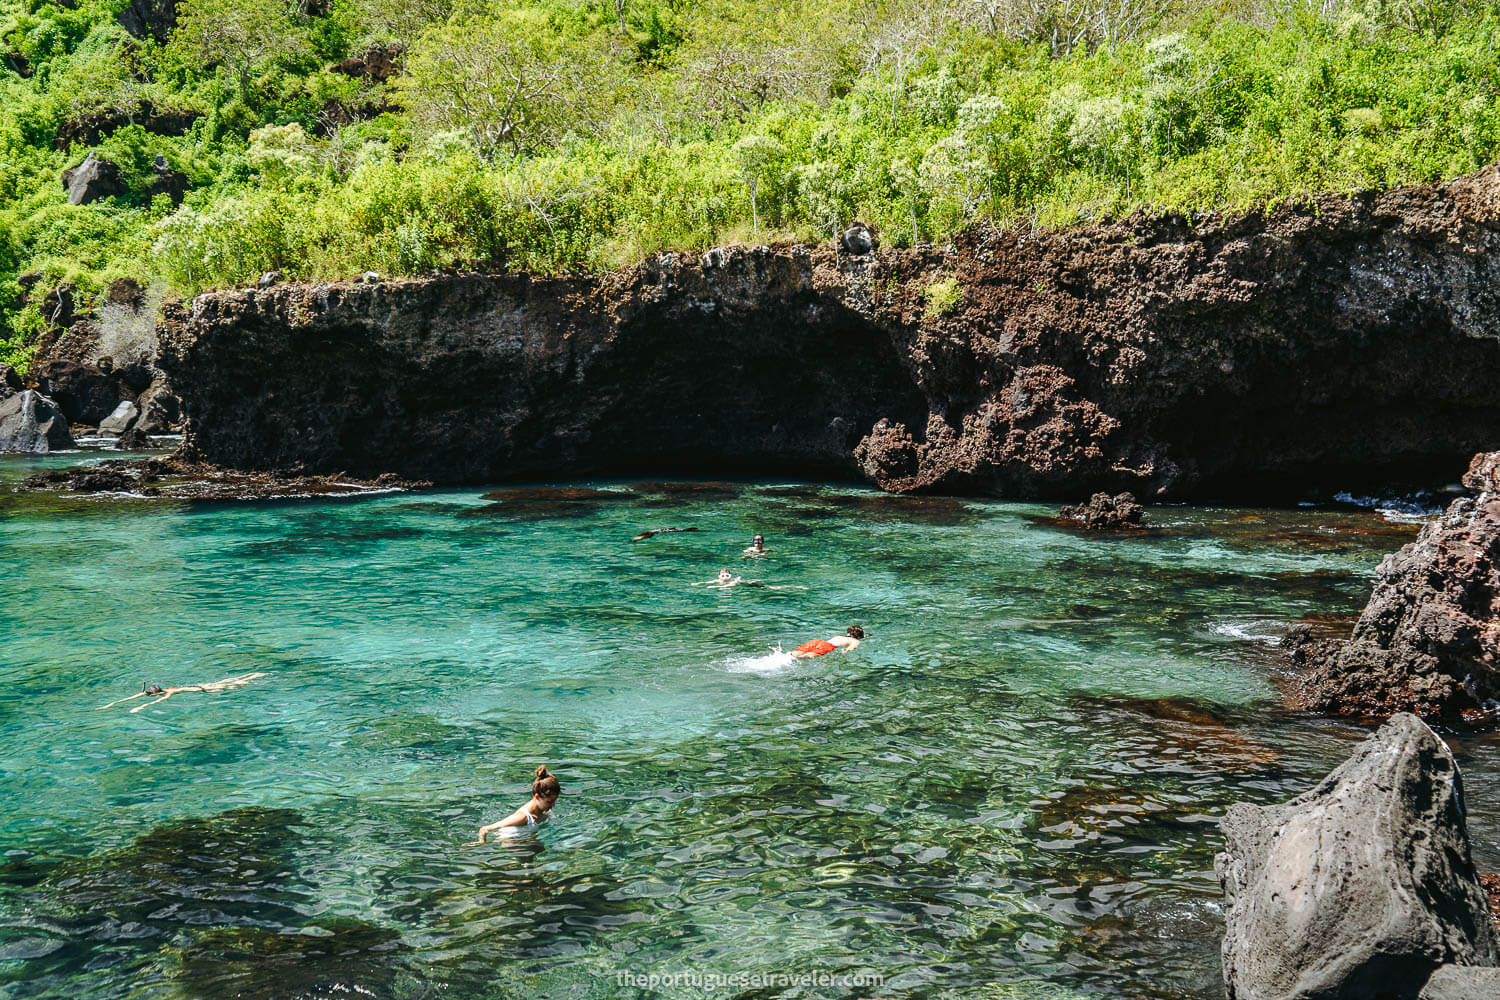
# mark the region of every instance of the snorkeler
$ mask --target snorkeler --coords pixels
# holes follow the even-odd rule
[[[560,781],[546,769],[545,764],[537,767],[532,785],[533,796],[531,800],[502,821],[480,827],[477,841],[469,842],[468,847],[485,843],[487,835],[493,831],[510,828],[530,828],[538,826],[548,818],[561,792]]]
[[[832,637],[826,640],[816,639],[803,644],[792,651],[790,655],[799,658],[810,658],[823,656],[837,649],[852,649],[858,647],[866,635],[860,626],[849,626],[845,635]]]
[[[696,527],[677,528],[667,528],[647,530],[633,537],[630,541],[635,542],[648,539],[656,535],[666,533],[695,532],[700,529]]]
[[[100,707],[105,709],[142,697],[154,697],[154,700],[131,709],[131,714],[135,713],[166,700],[176,694],[194,692],[207,693],[229,690],[244,686],[254,680],[268,675],[263,672],[253,672],[207,683],[165,688],[153,683],[146,684],[141,692]]]
[[[764,544],[764,537],[760,533],[753,536],[751,546],[744,549],[742,554],[746,557],[752,557],[757,558],[763,555],[768,551]]]
[[[729,587],[745,583],[742,578],[734,576],[729,569],[723,567],[714,580],[694,582],[692,586],[710,586],[718,588]]]

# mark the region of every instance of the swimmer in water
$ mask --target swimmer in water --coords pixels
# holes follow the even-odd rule
[[[753,535],[752,545],[743,550],[743,556],[757,558],[762,556],[768,551],[764,544],[764,537],[760,534]]]
[[[533,796],[530,801],[502,820],[479,828],[478,839],[465,846],[475,846],[485,843],[487,835],[493,831],[510,828],[534,828],[547,819],[560,794],[560,781],[542,765],[537,767],[532,785]]]
[[[865,636],[863,629],[858,626],[849,626],[845,635],[832,637],[826,640],[816,639],[803,644],[792,651],[791,656],[798,658],[810,658],[823,656],[837,649],[852,649],[858,647]]]
[[[695,582],[692,586],[710,586],[718,588],[730,587],[744,583],[742,578],[734,576],[728,568],[722,568],[714,580]]]
[[[165,688],[153,683],[146,684],[140,693],[113,702],[100,708],[105,709],[142,697],[151,697],[156,700],[135,707],[130,710],[132,714],[171,698],[175,694],[192,692],[203,693],[210,693],[229,690],[244,686],[257,679],[268,675],[263,672],[253,672],[213,682]]]

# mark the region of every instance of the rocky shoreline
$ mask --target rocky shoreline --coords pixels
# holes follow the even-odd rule
[[[1294,707],[1370,720],[1408,711],[1435,723],[1458,728],[1490,728],[1500,723],[1500,451],[1475,455],[1462,483],[1472,494],[1453,501],[1442,516],[1426,526],[1415,541],[1382,560],[1370,600],[1347,638],[1317,638],[1306,625],[1292,630],[1282,644],[1299,670],[1292,699]]]
[[[1500,414],[1487,387],[1500,377],[1500,173],[1492,169],[1446,184],[1340,197],[1233,218],[1141,217],[1060,231],[978,231],[943,249],[885,250],[857,240],[835,245],[717,249],[701,255],[663,254],[633,268],[598,276],[440,274],[421,279],[255,287],[215,292],[168,310],[159,331],[160,363],[184,397],[187,459],[262,471],[299,464],[310,470],[461,483],[604,474],[785,474],[864,479],[884,489],[1073,500],[1097,490],[1161,499],[1301,500],[1310,490],[1385,485],[1395,477],[1429,481],[1500,439]]]
[[[74,448],[77,438],[96,438],[120,450],[145,450],[154,439],[182,433],[182,407],[165,373],[158,367],[159,351],[155,323],[162,296],[152,294],[132,280],[122,279],[90,310],[79,309],[70,286],[64,285],[40,302],[52,325],[38,343],[34,362],[25,379],[8,366],[0,366],[0,452],[43,453]],[[21,276],[22,288],[29,288],[35,276]]]
[[[857,227],[835,245],[721,248],[699,255],[662,254],[638,266],[592,277],[444,273],[416,279],[285,285],[276,278],[174,304],[127,280],[85,313],[65,286],[42,305],[52,321],[27,384],[0,378],[0,398],[33,388],[79,433],[95,428],[125,448],[181,428],[185,462],[260,473],[281,469],[455,483],[616,474],[779,474],[862,479],[886,490],[1071,500],[1100,491],[1163,499],[1293,502],[1316,492],[1442,480],[1444,470],[1500,440],[1500,413],[1486,390],[1500,370],[1500,171],[1491,168],[1451,183],[1340,197],[1231,218],[1147,215],[1065,230],[978,230],[943,248],[887,249]]]
[[[285,469],[268,472],[247,472],[189,462],[175,456],[139,460],[119,459],[35,474],[22,482],[24,489],[82,494],[124,494],[140,497],[203,501],[219,501],[353,497],[427,487],[431,483],[407,481],[387,474],[371,480],[362,480],[342,474],[314,475],[299,469]]]

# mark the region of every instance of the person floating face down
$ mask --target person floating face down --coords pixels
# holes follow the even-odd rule
[[[471,846],[485,843],[488,834],[495,831],[513,828],[534,828],[547,819],[561,792],[560,782],[543,764],[536,769],[532,786],[533,796],[530,801],[505,818],[495,823],[480,827],[476,841],[471,842]]]
[[[858,647],[866,635],[860,626],[849,626],[844,635],[831,637],[827,639],[815,639],[803,644],[792,651],[791,656],[799,658],[810,658],[823,656],[837,649],[852,649]]]

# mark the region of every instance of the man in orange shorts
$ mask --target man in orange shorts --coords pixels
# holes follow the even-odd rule
[[[825,655],[839,648],[852,649],[858,646],[864,638],[864,630],[858,626],[849,626],[845,635],[832,637],[826,640],[816,639],[803,644],[792,651],[791,656],[799,658],[811,658]]]

